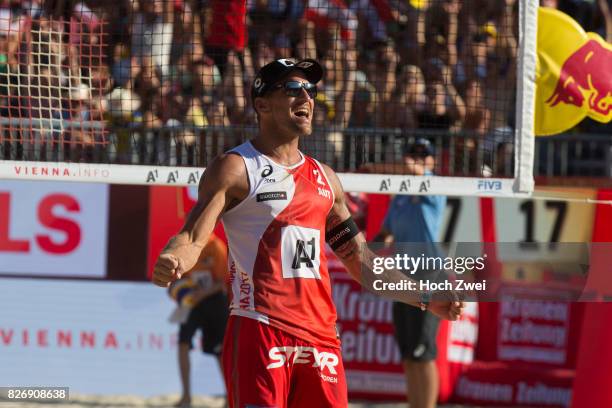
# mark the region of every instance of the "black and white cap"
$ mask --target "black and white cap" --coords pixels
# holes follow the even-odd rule
[[[318,62],[312,59],[306,59],[298,61],[291,59],[278,59],[263,66],[259,71],[252,85],[251,96],[253,100],[257,97],[263,96],[271,87],[286,76],[290,72],[297,70],[304,72],[308,81],[314,84],[320,81],[323,76],[323,68]]]

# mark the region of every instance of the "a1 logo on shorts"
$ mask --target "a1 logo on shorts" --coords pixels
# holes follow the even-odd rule
[[[282,270],[283,278],[300,278],[321,279],[320,272],[320,231],[317,229],[290,225],[282,228],[281,235]]]

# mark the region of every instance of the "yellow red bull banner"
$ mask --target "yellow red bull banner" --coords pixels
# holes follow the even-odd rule
[[[575,126],[587,116],[600,122],[607,123],[612,119],[612,44],[606,42],[597,34],[591,32],[586,33],[578,23],[569,16],[555,9],[540,7],[538,17],[536,91],[535,134],[539,136],[558,134]]]

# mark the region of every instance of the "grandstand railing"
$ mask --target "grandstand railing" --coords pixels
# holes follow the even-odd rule
[[[567,177],[572,176],[597,177],[612,177],[612,135],[608,134],[578,133],[573,133],[536,139],[536,146],[534,165],[534,175],[539,176],[546,176],[550,177],[557,176]]]
[[[125,126],[110,126],[106,123],[94,121],[71,121],[48,119],[20,119],[0,118],[0,160],[55,161],[205,167],[214,157],[241,142],[256,136],[257,126],[169,126],[157,128],[145,128],[136,123]],[[379,173],[401,173],[402,150],[406,142],[419,137],[428,138],[436,148],[436,174],[451,176],[480,176],[513,177],[514,154],[511,150],[513,134],[510,129],[501,129],[488,135],[480,136],[465,132],[453,132],[423,129],[349,128],[317,128],[311,136],[302,140],[300,149],[343,172],[369,171]],[[612,135],[572,133],[550,137],[536,138],[534,175],[550,177],[564,176],[612,177]],[[470,150],[463,141],[469,138],[477,139],[485,147]],[[75,130],[88,133],[88,141],[74,139],[71,132]],[[509,149],[501,149],[505,144]]]

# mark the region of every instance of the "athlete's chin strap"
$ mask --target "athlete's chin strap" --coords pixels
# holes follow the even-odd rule
[[[359,229],[352,217],[350,217],[339,224],[330,231],[326,233],[326,241],[334,251],[339,248],[354,237],[360,233]]]

